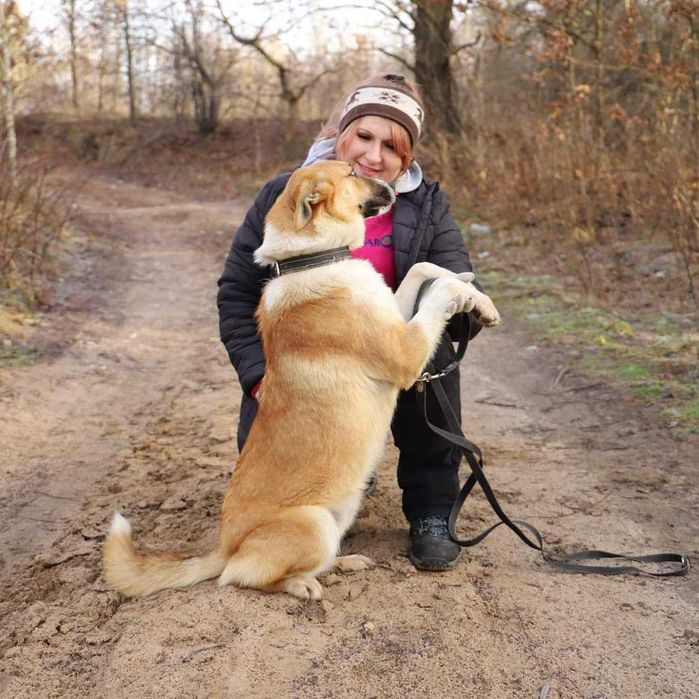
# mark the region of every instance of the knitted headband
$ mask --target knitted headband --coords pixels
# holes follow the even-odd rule
[[[424,114],[424,110],[401,75],[385,75],[373,85],[366,85],[355,90],[347,101],[342,111],[338,127],[340,133],[354,120],[363,116],[380,116],[393,120],[405,128],[409,133],[413,147],[417,142],[420,136]]]

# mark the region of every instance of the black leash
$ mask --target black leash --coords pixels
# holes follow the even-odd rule
[[[546,562],[560,570],[573,573],[593,573],[605,575],[634,574],[658,577],[685,576],[690,570],[690,560],[685,554],[665,553],[636,556],[623,555],[600,550],[589,550],[566,554],[553,555],[545,551],[543,536],[535,527],[526,521],[509,518],[500,505],[483,471],[483,456],[479,447],[464,436],[458,416],[457,417],[439,380],[455,370],[466,353],[471,329],[471,319],[469,314],[461,314],[462,322],[466,324],[454,361],[438,373],[430,360],[416,385],[416,393],[418,401],[422,400],[424,414],[427,425],[433,432],[460,448],[471,470],[450,512],[448,523],[449,534],[453,541],[463,547],[475,546],[486,538],[492,531],[503,525],[507,526],[528,546],[539,551]],[[456,523],[464,502],[477,483],[480,485],[489,503],[500,520],[476,536],[469,539],[459,539],[456,534]],[[631,565],[593,565],[576,562],[604,559],[642,563],[673,563],[679,565],[669,570],[657,572]],[[429,420],[427,409],[427,386],[432,388],[443,412],[449,431],[438,427]],[[428,280],[421,285],[415,304],[415,312],[417,312],[421,298],[433,280]]]

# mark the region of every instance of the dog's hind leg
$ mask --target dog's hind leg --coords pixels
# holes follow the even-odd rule
[[[351,555],[340,556],[335,559],[332,564],[332,568],[342,573],[352,572],[371,569],[375,566],[374,561],[368,557],[361,554],[349,554]]]
[[[321,599],[323,590],[315,578],[317,574],[331,566],[339,547],[340,535],[335,519],[326,508],[315,506],[300,506],[284,510],[268,521],[254,529],[244,540],[237,551],[230,558],[219,579],[219,585],[233,584],[269,592],[285,592],[304,599]]]
[[[298,575],[286,578],[260,589],[266,592],[285,592],[301,599],[320,600],[323,596],[323,591],[322,587],[316,578],[310,575]]]

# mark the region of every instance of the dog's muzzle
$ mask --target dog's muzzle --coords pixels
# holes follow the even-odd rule
[[[396,196],[392,187],[383,181],[374,179],[367,180],[370,186],[370,197],[362,204],[362,213],[365,218],[373,217],[385,213],[392,206],[395,201]]]

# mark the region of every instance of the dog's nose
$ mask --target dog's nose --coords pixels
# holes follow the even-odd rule
[[[372,198],[374,198],[380,206],[384,206],[393,204],[395,200],[395,193],[392,187],[382,180],[371,180],[371,190]]]
[[[388,210],[395,200],[395,194],[393,189],[385,182],[378,180],[371,180],[370,196],[363,204],[363,214],[365,218],[372,217],[383,213]]]

